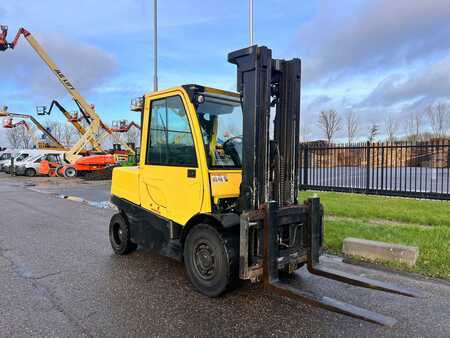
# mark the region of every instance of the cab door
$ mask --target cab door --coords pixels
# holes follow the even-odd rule
[[[194,215],[200,211],[203,197],[202,176],[198,167],[198,156],[192,132],[192,122],[189,118],[184,100],[180,92],[172,95],[153,98],[150,102],[149,115],[144,119],[144,123],[148,123],[147,127],[148,133],[146,139],[145,159],[141,163],[140,186],[141,192],[141,205],[148,210],[170,220],[183,225]]]

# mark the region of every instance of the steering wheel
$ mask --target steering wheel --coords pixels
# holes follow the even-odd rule
[[[235,139],[241,139],[242,141],[242,136],[234,136],[236,137],[232,137],[223,143],[222,146],[225,153],[229,155],[232,159],[236,166],[240,166],[241,164],[241,160],[239,154],[237,150],[234,146],[231,145],[233,141],[237,140]]]
[[[241,139],[241,141],[243,137],[241,136],[236,136],[232,137],[223,143],[222,146],[224,149],[228,147],[229,143],[237,139]]]

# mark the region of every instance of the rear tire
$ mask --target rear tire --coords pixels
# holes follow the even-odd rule
[[[130,230],[127,222],[123,216],[119,213],[114,215],[111,219],[109,229],[109,235],[111,246],[115,254],[120,255],[125,255],[130,253],[136,250],[137,246],[136,244],[131,242]]]
[[[226,235],[210,225],[206,224],[199,224],[192,229],[188,234],[185,241],[184,250],[184,262],[189,279],[196,290],[209,297],[217,297],[226,291],[231,289],[237,285],[238,277],[238,237],[232,234]]]
[[[25,176],[30,177],[32,177],[36,176],[36,170],[32,168],[29,168],[25,170]]]

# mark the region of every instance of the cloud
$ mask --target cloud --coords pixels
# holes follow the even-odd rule
[[[371,106],[389,106],[403,103],[406,101],[422,102],[426,101],[428,102],[433,100],[450,96],[450,57],[438,62],[429,67],[425,67],[408,75],[390,75],[383,79],[361,104]]]
[[[307,96],[303,99],[307,102],[305,102],[305,112],[316,112],[322,110],[328,104],[332,101],[331,97],[330,97],[326,95],[319,95],[317,96]]]
[[[77,89],[84,93],[89,93],[114,74],[117,68],[117,62],[115,57],[100,49],[91,45],[77,41],[73,41],[61,35],[46,35],[37,37],[45,50]],[[23,37],[22,37],[15,50],[7,50],[0,55],[0,72],[2,76],[2,82],[22,88],[23,92],[34,97],[47,96],[57,97],[66,92],[56,78]]]
[[[394,1],[388,0],[366,1],[363,5],[345,6],[345,8],[353,7],[351,11],[344,11],[341,2],[320,1],[319,14],[300,30],[300,39],[307,62],[305,62],[305,77],[310,80],[318,80],[340,75],[353,74],[358,71],[366,73],[375,70],[386,70],[390,68],[414,62],[450,50],[450,27],[448,19],[450,15],[450,6],[448,0],[400,0]]]

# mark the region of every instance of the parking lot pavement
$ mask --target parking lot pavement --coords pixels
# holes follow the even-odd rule
[[[383,327],[333,313],[272,295],[261,288],[246,284],[218,299],[209,299],[193,291],[190,287],[181,264],[147,251],[140,250],[126,257],[114,256],[109,246],[107,227],[114,210],[96,208],[27,189],[15,179],[0,177],[0,336],[150,336],[330,336],[355,337],[371,336],[446,337],[450,331],[450,285],[446,283],[400,275],[347,265],[333,259],[327,259],[327,263],[352,272],[358,271],[366,276],[421,290],[426,297],[415,299],[367,290],[301,274],[297,283],[308,289],[397,318],[400,322],[392,328]]]
[[[81,178],[74,178],[68,179],[60,177],[31,177],[16,176],[12,177],[4,173],[0,173],[0,185],[2,181],[7,181],[18,186],[23,186],[31,190],[46,193],[57,195],[61,197],[68,196],[78,197],[87,201],[96,202],[100,202],[109,201],[111,182],[110,180],[102,181],[88,181]]]

